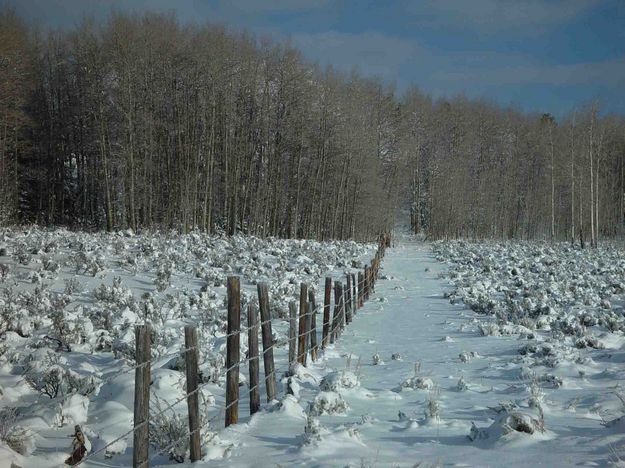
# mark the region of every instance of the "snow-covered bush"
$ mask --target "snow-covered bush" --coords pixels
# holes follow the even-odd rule
[[[32,389],[52,399],[57,397],[63,386],[64,370],[58,366],[55,365],[42,372],[31,372],[26,375],[25,380]]]
[[[320,384],[320,389],[323,391],[330,391],[337,392],[341,390],[355,388],[359,386],[359,381],[357,375],[347,369],[342,371],[332,372],[327,374],[322,380]]]
[[[304,429],[303,442],[306,445],[312,445],[317,443],[321,441],[323,435],[330,433],[326,428],[322,426],[320,422],[317,418],[310,414],[310,406],[306,419],[306,424]]]
[[[468,390],[468,385],[463,377],[460,377],[460,378],[457,383],[456,386],[457,391],[463,392]]]
[[[339,393],[331,391],[323,391],[317,394],[309,410],[309,414],[313,416],[319,416],[323,414],[341,414],[346,412],[349,408],[347,402],[343,399]]]
[[[172,265],[169,263],[162,263],[158,268],[155,281],[155,284],[158,291],[161,292],[165,291],[171,284],[172,269]]]
[[[426,405],[424,412],[425,419],[429,421],[436,421],[440,420],[441,410],[441,406],[439,401],[436,397],[431,395],[428,399]]]
[[[166,411],[166,403],[157,396],[153,394],[154,407],[154,411],[149,420],[149,440],[151,444],[157,452],[166,454],[170,459],[179,463],[184,462],[188,449],[188,421],[177,413],[173,411]]]
[[[83,288],[82,284],[80,282],[77,278],[72,277],[70,278],[66,278],[64,281],[65,286],[64,293],[69,296],[73,295],[77,293],[82,292]]]
[[[27,245],[23,242],[18,242],[15,246],[13,250],[13,257],[19,264],[23,265],[27,265],[31,262],[32,254],[30,250]]]
[[[434,383],[430,378],[422,376],[415,376],[408,378],[402,382],[401,386],[402,388],[419,389],[423,389],[428,390],[434,388]]]
[[[0,409],[0,441],[4,442],[14,451],[22,455],[28,455],[34,451],[35,447],[34,433],[17,424],[17,419],[18,413],[16,408],[9,408]]]
[[[509,434],[514,433],[519,433],[528,435],[532,435],[537,433],[541,433],[545,431],[544,422],[541,421],[526,413],[519,411],[502,411],[497,417],[495,421],[488,428],[480,429],[473,423],[468,437],[471,441],[487,439],[496,440]]]
[[[4,283],[9,277],[10,268],[8,264],[1,263],[0,266],[0,283]]]
[[[42,364],[35,361],[35,366],[28,371],[25,376],[25,382],[34,390],[52,399],[60,395],[80,394],[78,395],[88,396],[95,392],[97,388],[97,380],[92,376],[82,376],[70,369],[64,368],[59,359],[54,359],[52,355],[48,355],[51,359],[48,366],[40,370]]]

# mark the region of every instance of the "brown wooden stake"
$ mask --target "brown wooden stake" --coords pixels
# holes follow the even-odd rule
[[[312,316],[311,311],[313,310],[311,301],[307,301],[307,307],[305,340],[306,342],[306,357],[305,364],[308,358],[308,354],[311,352],[310,343],[310,339],[312,323]]]
[[[363,293],[364,287],[364,278],[363,274],[359,270],[358,275],[358,289],[357,293],[358,297],[358,308],[362,308],[364,304],[363,305],[364,299]]]
[[[227,345],[226,368],[227,368],[226,383],[226,403],[225,426],[238,423],[239,376],[240,346],[240,278],[235,276],[230,276],[227,280],[228,308]]]
[[[257,288],[260,312],[263,349],[263,355],[265,379],[265,383],[267,395],[267,401],[270,402],[276,398],[277,392],[275,374],[274,370],[273,341],[271,318],[268,295],[267,283],[258,283]]]
[[[310,289],[309,294],[309,311],[311,314],[310,339],[310,350],[311,358],[313,362],[317,360],[318,347],[317,342],[317,330],[316,321],[317,311],[315,295],[314,291]]]
[[[249,385],[250,413],[251,415],[259,411],[260,407],[259,369],[259,347],[258,336],[259,332],[257,311],[253,304],[249,304],[247,309],[248,323],[248,347],[249,369]]]
[[[133,467],[148,467],[149,459],[149,405],[151,370],[150,366],[151,354],[150,326],[146,325],[139,325],[135,327],[136,353],[135,386],[134,405],[133,462]]]
[[[353,273],[351,273],[352,283],[352,310],[354,315],[356,315],[357,310],[358,306],[357,297],[357,292],[356,275]]]
[[[185,346],[186,350],[185,355],[187,402],[189,418],[189,430],[190,438],[189,442],[190,450],[190,458],[193,463],[201,459],[200,434],[199,400],[197,391],[199,378],[198,359],[198,348],[197,329],[192,326],[185,326],[184,330],[185,334]]]
[[[325,277],[324,304],[323,315],[322,338],[322,347],[324,350],[327,346],[329,341],[330,323],[330,307],[332,287],[332,279],[329,277]]]
[[[297,359],[299,363],[305,366],[306,365],[307,345],[307,306],[307,284],[301,283],[300,291],[299,314],[299,323],[298,346],[298,355]]]
[[[289,303],[289,345],[288,349],[289,371],[296,360],[297,336],[297,330],[298,326],[297,321],[297,305],[294,300]]]
[[[348,324],[352,322],[352,314],[351,303],[352,305],[351,296],[351,277],[349,273],[346,276],[346,287],[344,293],[345,297],[344,301],[345,305],[345,313],[346,323]]]
[[[336,340],[340,334],[343,327],[344,314],[343,311],[343,290],[341,282],[335,282],[334,293],[335,291],[335,305],[333,325],[334,334],[334,340]]]
[[[364,274],[364,279],[363,298],[366,302],[369,298],[370,286],[370,270],[368,265],[365,265]]]
[[[339,290],[339,319],[340,317],[339,326],[339,330],[341,334],[346,324],[346,319],[345,298],[343,284],[344,283],[338,282]]]
[[[334,281],[334,306],[330,336],[330,343],[334,343],[337,338],[339,333],[340,319],[340,302],[337,291],[338,291],[338,286],[339,282]]]
[[[371,285],[371,292],[374,293],[375,291],[375,283],[377,279],[377,259],[373,259],[371,263],[371,278],[372,276]]]

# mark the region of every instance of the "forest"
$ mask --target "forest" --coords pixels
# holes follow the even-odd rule
[[[434,98],[416,87],[401,91],[382,80],[311,64],[291,44],[231,31],[219,24],[181,25],[172,14],[114,14],[102,25],[88,19],[71,30],[43,30],[25,25],[9,8],[0,13],[0,225],[32,223],[86,230],[157,229],[234,233],[292,238],[370,240],[393,228],[402,214],[409,211],[411,229],[429,239],[452,238],[558,239],[596,245],[599,239],[621,237],[625,231],[625,117],[603,114],[597,102],[571,104],[576,110],[558,119],[549,113],[531,113],[464,96]]]

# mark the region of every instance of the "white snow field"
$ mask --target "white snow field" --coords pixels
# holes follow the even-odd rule
[[[625,424],[619,420],[611,424],[605,422],[619,418],[623,406],[617,395],[623,373],[622,333],[605,336],[606,350],[571,348],[571,355],[564,354],[550,367],[529,360],[518,352],[526,344],[544,343],[550,335],[548,328],[523,338],[517,333],[482,336],[478,321],[489,321],[460,304],[453,305],[444,297],[452,291],[439,276],[448,272],[445,265],[437,261],[428,245],[409,241],[387,251],[375,295],[357,314],[337,343],[327,350],[323,359],[308,369],[297,369],[294,394],[272,409],[221,432],[220,437],[238,442],[228,459],[210,466],[603,466],[619,462]]]
[[[229,466],[240,467],[291,466],[604,466],[620,462],[625,434],[625,398],[620,392],[625,370],[622,305],[624,260],[618,249],[576,250],[563,245],[442,243],[433,245],[401,238],[386,254],[375,292],[334,344],[306,368],[297,365],[286,377],[286,348],[278,348],[275,365],[279,371],[279,401],[267,403],[261,389],[262,410],[250,418],[245,380],[240,389],[239,423],[223,430],[223,379],[208,382],[201,407],[209,416],[220,415],[202,435],[203,461],[179,464],[168,455],[184,456],[184,445],[163,455],[152,446],[150,466]],[[13,251],[0,305],[20,304],[22,322],[12,322],[2,339],[0,407],[18,407],[18,423],[31,432],[23,455],[0,443],[0,466],[58,467],[69,453],[73,423],[81,424],[96,451],[132,428],[133,373],[131,319],[122,317],[135,307],[123,291],[90,292],[119,274],[139,302],[141,291],[152,291],[158,311],[159,358],[152,366],[152,406],[184,396],[184,378],[174,356],[181,346],[180,328],[186,319],[204,317],[205,332],[201,357],[207,375],[223,371],[223,281],[226,272],[242,273],[248,288],[256,279],[270,277],[285,289],[273,289],[280,316],[302,279],[317,286],[317,303],[321,303],[321,280],[326,273],[337,277],[371,257],[374,247],[345,243],[323,244],[299,241],[265,241],[249,239],[156,238],[45,234],[34,230],[10,242],[10,247],[56,239],[58,258],[78,239],[110,255],[95,278],[79,274],[85,294],[71,293],[71,303],[85,304],[75,323],[89,316],[95,330],[111,329],[110,348],[98,349],[98,331],[67,339],[72,351],[60,350],[40,330],[53,337],[52,319],[32,327],[32,300],[16,299],[7,284],[29,292],[40,283],[31,275],[43,276],[40,252],[23,265]],[[96,375],[97,390],[87,396],[43,397],[23,382],[25,372],[44,365],[40,353],[60,355],[62,360],[51,365],[83,375]],[[119,467],[132,465],[131,435],[82,465],[94,467]],[[166,296],[154,291],[161,270],[160,249],[173,264]],[[169,416],[171,434],[186,434],[186,404],[176,405],[178,417]],[[138,272],[119,269],[127,249],[139,256]],[[61,292],[70,267],[62,266],[46,290]],[[277,320],[274,330],[279,343],[285,340],[287,322]],[[101,324],[98,318],[108,307],[117,312],[111,324]],[[203,285],[214,298],[204,303],[199,290]],[[209,255],[211,247],[223,253]]]
[[[325,275],[341,276],[371,259],[376,245],[350,242],[324,242],[201,235],[105,233],[93,234],[30,228],[0,230],[0,468],[14,463],[23,468],[61,466],[71,452],[74,424],[80,424],[88,441],[86,466],[132,466],[132,430],[133,424],[135,324],[152,324],[151,406],[150,439],[156,446],[151,449],[152,464],[171,463],[185,458],[187,426],[184,363],[180,353],[184,346],[184,324],[197,325],[200,349],[200,409],[205,430],[201,433],[207,459],[228,457],[237,441],[221,441],[215,431],[223,426],[226,325],[226,277],[240,275],[242,311],[246,303],[256,301],[256,282],[264,281],[268,283],[276,356],[276,371],[287,371],[286,357],[288,302],[298,298],[300,282],[321,286]],[[245,357],[248,335],[241,333],[241,354]],[[241,367],[241,380],[244,384],[248,366]]]

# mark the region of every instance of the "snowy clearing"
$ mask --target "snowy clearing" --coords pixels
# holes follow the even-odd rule
[[[23,467],[58,466],[69,456],[74,424],[81,424],[92,451],[98,451],[132,428],[134,380],[135,325],[146,320],[153,325],[151,403],[156,412],[184,396],[184,360],[179,357],[184,345],[184,324],[197,324],[199,331],[201,380],[205,384],[200,395],[201,412],[205,418],[217,416],[223,406],[226,321],[225,281],[228,275],[240,275],[242,283],[242,304],[256,300],[256,282],[268,282],[275,343],[277,372],[286,371],[284,346],[287,341],[288,302],[297,298],[300,281],[319,287],[323,276],[344,274],[370,258],[375,246],[344,242],[323,243],[298,240],[259,239],[250,237],[211,237],[204,235],[150,234],[134,236],[131,232],[91,234],[33,229],[0,232],[0,317],[2,328],[0,363],[0,437],[0,466],[14,462]],[[154,438],[160,447],[168,447],[175,436],[186,430],[186,401],[154,422]],[[132,463],[132,435],[121,439],[96,458],[98,466],[105,459],[108,466],[127,466]],[[219,440],[211,427],[203,435],[208,459],[227,456],[235,444]],[[175,459],[186,451],[182,443],[166,451]],[[156,463],[170,459],[152,448]],[[246,334],[241,334],[241,350],[243,357],[247,349]],[[223,417],[214,419],[216,429],[223,426]]]
[[[622,298],[625,264],[620,251],[612,248],[580,251],[566,245],[445,242],[432,245],[406,240],[386,252],[376,290],[335,344],[328,347],[317,362],[291,368],[291,375],[279,379],[279,401],[265,404],[263,388],[261,411],[250,418],[247,406],[247,386],[243,384],[240,423],[223,430],[221,418],[202,436],[203,461],[192,466],[478,466],[603,466],[621,460],[625,409],[620,388],[624,373]],[[224,328],[224,275],[242,272],[248,286],[262,276],[281,286],[271,292],[276,316],[285,317],[288,301],[294,298],[300,279],[319,286],[326,270],[340,274],[369,257],[373,248],[349,243],[322,244],[299,241],[264,241],[243,238],[223,239],[187,236],[179,241],[165,237],[57,234],[34,231],[9,241],[10,268],[3,286],[3,307],[16,303],[25,310],[5,335],[1,378],[3,407],[18,407],[20,424],[36,433],[26,459],[2,445],[2,457],[25,466],[54,466],[67,455],[72,424],[80,421],[95,450],[122,433],[132,425],[133,373],[122,374],[132,366],[133,334],[124,333],[144,308],[127,304],[146,302],[139,291],[149,291],[156,304],[147,310],[160,320],[158,351],[164,357],[153,366],[152,405],[184,396],[183,377],[175,355],[182,345],[180,327],[187,319],[198,319],[206,306],[197,304],[204,294],[215,293],[203,327],[202,361],[207,374],[223,368]],[[53,365],[79,377],[94,376],[96,389],[87,398],[75,393],[50,399],[39,395],[23,382],[25,370],[40,369],[51,355],[59,356]],[[42,338],[54,332],[54,317],[28,325],[34,315],[50,310],[72,276],[87,284],[82,294],[73,293],[67,310],[77,310],[69,331],[88,321],[94,327],[83,342],[70,341],[71,351],[59,349],[57,341]],[[102,270],[92,277],[62,263],[52,279],[32,280],[48,274],[42,259],[50,237],[58,243],[50,261],[68,258],[68,250],[79,237],[108,258]],[[132,455],[130,436],[86,466],[129,466]],[[209,416],[223,406],[223,379],[218,379],[204,397],[203,409]],[[30,310],[17,291],[26,297],[44,282],[51,284],[40,292],[51,304]],[[97,318],[109,309],[115,309],[108,334],[111,348],[99,349],[102,326]],[[186,429],[186,406],[179,405],[179,417],[161,421],[183,434]],[[185,445],[174,450],[174,461],[164,455],[155,457],[151,466],[177,466],[175,455],[185,456]],[[169,288],[156,293],[163,264],[173,264]],[[19,265],[20,243],[39,245],[41,251]],[[124,251],[141,252],[138,271],[126,271]],[[286,349],[276,355],[281,376],[286,369]],[[121,275],[123,284],[108,289],[97,286]],[[275,329],[278,341],[286,342],[286,321]],[[134,318],[123,317],[136,307]],[[288,261],[306,255],[310,260]],[[145,254],[142,244],[154,247]]]
[[[227,460],[216,466],[416,466],[570,466],[574,465],[601,466],[619,460],[622,438],[621,402],[616,394],[622,375],[621,333],[594,330],[607,349],[577,348],[572,338],[555,346],[548,328],[536,329],[527,337],[514,321],[505,322],[470,310],[456,298],[458,293],[442,277],[467,275],[458,258],[471,258],[470,250],[480,251],[484,257],[501,258],[498,245],[438,244],[436,256],[428,245],[409,242],[387,251],[376,293],[320,362],[296,373],[297,391],[276,407],[262,412],[221,434],[240,443]],[[518,352],[527,345],[552,346],[560,361],[546,363],[541,356]],[[538,244],[504,247],[520,257],[532,259]],[[503,332],[485,337],[480,329],[495,323]],[[493,278],[503,283],[504,277],[492,264]],[[468,261],[470,272],[481,264]],[[607,250],[605,256],[619,256],[618,252]],[[562,246],[561,258],[570,253]],[[449,267],[436,260],[449,260]],[[466,276],[467,283],[479,280]],[[590,255],[582,252],[580,259]]]

